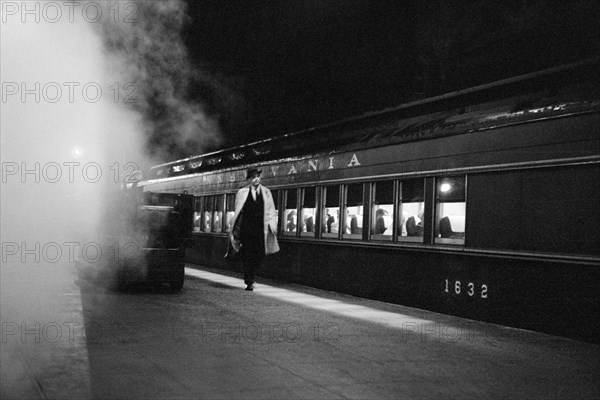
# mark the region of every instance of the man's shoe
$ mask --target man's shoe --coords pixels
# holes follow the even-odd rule
[[[244,289],[247,291],[253,291],[253,286],[251,285],[246,285],[248,286]]]

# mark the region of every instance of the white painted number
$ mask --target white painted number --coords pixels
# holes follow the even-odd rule
[[[474,297],[476,294],[476,284],[470,281],[467,285],[467,290],[464,292],[470,297]],[[488,284],[481,284],[481,292],[480,294],[481,298],[488,299]],[[456,280],[458,281],[454,281],[454,292],[456,295],[460,295],[462,290],[462,286],[461,281]],[[445,294],[450,292],[450,287],[452,284],[449,279],[445,279],[445,283],[444,290]]]

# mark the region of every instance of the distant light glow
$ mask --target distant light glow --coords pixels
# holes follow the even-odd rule
[[[440,191],[444,193],[446,193],[451,190],[451,184],[447,183],[443,183],[440,187]]]
[[[72,157],[78,159],[82,157],[83,155],[83,150],[79,147],[74,147],[71,151],[71,153]]]

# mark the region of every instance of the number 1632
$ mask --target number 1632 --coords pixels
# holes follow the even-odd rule
[[[483,284],[479,285],[472,282],[462,282],[458,280],[453,281],[445,278],[445,293],[453,293],[457,295],[465,294],[471,297],[479,296],[484,299],[488,298],[488,284]]]

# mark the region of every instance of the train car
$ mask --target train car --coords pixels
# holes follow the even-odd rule
[[[237,271],[239,266],[224,260],[236,192],[244,184],[247,167],[262,168],[263,183],[273,191],[278,211],[278,237],[282,251],[266,258],[260,276],[469,318],[599,343],[600,245],[600,89],[597,58],[406,104],[394,108],[254,143],[154,166],[143,190],[194,195],[194,233],[185,258],[192,263]]]

